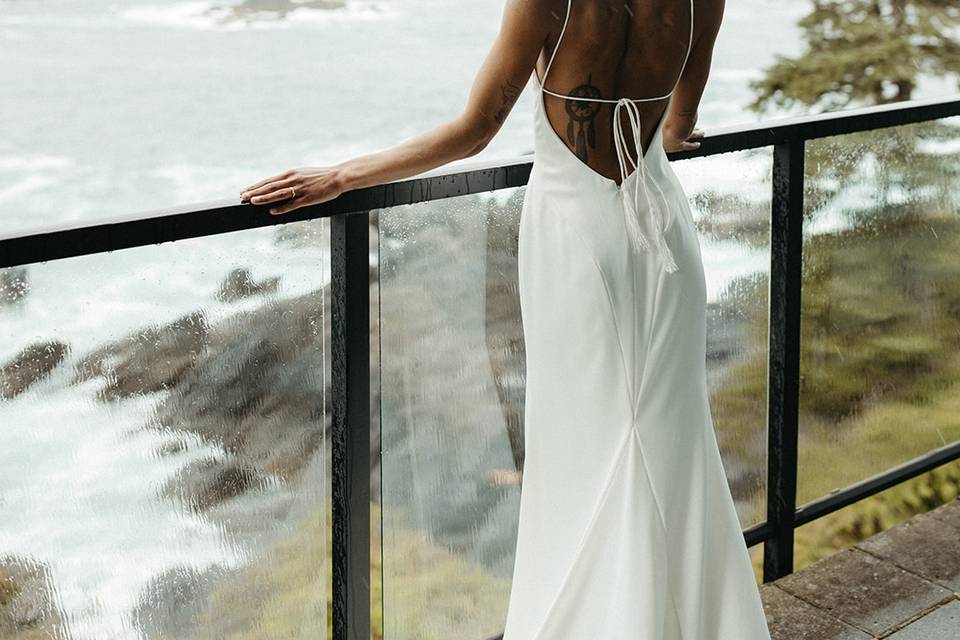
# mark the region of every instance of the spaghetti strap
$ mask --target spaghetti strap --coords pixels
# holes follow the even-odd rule
[[[565,19],[542,79],[538,79],[541,106],[543,93],[578,102],[594,102],[615,104],[613,115],[614,140],[621,177],[621,186],[625,183],[629,174],[628,162],[640,174],[638,184],[633,190],[633,197],[624,203],[624,212],[627,234],[632,246],[639,252],[650,248],[650,243],[643,230],[639,218],[642,209],[640,195],[642,191],[655,224],[655,243],[663,257],[668,272],[676,272],[678,268],[664,235],[671,222],[668,218],[671,209],[659,184],[653,180],[653,187],[659,197],[659,202],[652,197],[648,179],[645,155],[642,148],[642,136],[641,115],[636,103],[657,101],[671,97],[682,77],[692,49],[694,26],[694,0],[690,0],[690,25],[687,49],[680,73],[674,86],[669,93],[657,97],[633,99],[629,98],[609,99],[564,95],[546,89],[545,84],[569,23],[572,7],[572,0],[568,0]],[[633,159],[626,151],[628,143],[621,116],[625,109],[634,140],[634,150],[638,159],[635,163]]]

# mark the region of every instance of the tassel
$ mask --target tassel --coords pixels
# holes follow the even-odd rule
[[[664,206],[652,205],[652,208],[656,211],[658,247],[662,255],[667,273],[673,273],[678,271],[678,266],[675,261],[674,257],[665,237],[665,232],[669,223],[666,213],[670,208],[666,200],[666,197],[659,185],[654,182],[654,185]]]
[[[639,112],[635,104],[628,99],[624,98],[617,101],[617,105],[614,111],[614,140],[621,172],[621,187],[627,180],[627,160],[636,170],[638,180],[632,197],[623,202],[627,235],[630,246],[638,251],[650,249],[650,244],[640,225],[639,214],[640,205],[639,200],[641,187],[643,190],[648,212],[652,216],[656,234],[655,242],[663,261],[666,271],[672,273],[679,270],[673,255],[666,242],[663,230],[667,227],[666,212],[670,209],[662,190],[656,182],[654,185],[660,196],[663,207],[652,198],[647,183],[647,175],[645,158],[640,142],[641,125]],[[625,152],[627,144],[626,137],[622,129],[621,108],[626,108],[632,130],[638,161],[634,162]],[[627,195],[623,189],[620,194]]]
[[[631,202],[627,201],[624,205],[626,227],[628,238],[631,244],[637,251],[650,249],[650,245],[640,225],[638,218],[638,213]]]
[[[651,195],[644,181],[643,186],[645,199],[648,205],[648,209],[655,226],[655,241],[656,247],[662,258],[665,270],[669,273],[676,273],[679,269],[672,252],[667,243],[663,231],[666,227],[664,209]],[[627,198],[624,206],[627,231],[633,246],[639,250],[650,250],[650,243],[643,232],[638,217],[638,210],[632,198]],[[640,183],[638,184],[636,196],[639,196]]]
[[[666,271],[670,273],[674,273],[678,271],[678,267],[676,263],[673,255],[662,232],[659,236],[659,247],[664,263]]]

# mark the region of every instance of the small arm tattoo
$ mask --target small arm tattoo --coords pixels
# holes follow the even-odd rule
[[[522,89],[508,80],[501,88],[502,94],[502,104],[494,116],[494,118],[498,124],[502,125],[505,121],[513,105],[514,105],[522,91]]]

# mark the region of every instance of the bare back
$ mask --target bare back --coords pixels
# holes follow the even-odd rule
[[[693,14],[693,50],[688,60],[688,44],[691,39],[691,3],[687,0],[597,0],[589,2],[572,2],[568,23],[547,78],[545,88],[562,94],[615,100],[621,98],[640,99],[666,95],[676,86],[672,101],[682,100],[680,111],[696,111],[706,78],[702,60],[696,54],[702,32],[718,25],[711,24],[712,12],[697,10],[712,0],[699,0]],[[618,162],[614,144],[613,105],[593,102],[575,102],[544,93],[542,98],[549,122],[558,136],[580,160],[602,175],[616,181],[619,175]],[[671,100],[665,99],[637,103],[641,119],[642,147],[646,151]],[[548,35],[536,69],[538,80],[543,77],[561,32],[567,10],[567,0],[556,0],[550,14],[556,18],[556,25]],[[571,128],[594,127],[594,134],[586,145],[573,143],[568,134]]]

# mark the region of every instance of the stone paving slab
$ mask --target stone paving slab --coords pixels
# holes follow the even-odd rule
[[[775,582],[761,585],[760,592],[772,640],[871,640],[872,636],[854,628],[781,589]]]
[[[900,630],[886,637],[886,640],[955,640],[960,637],[960,601],[954,600],[942,606]]]
[[[890,562],[876,557],[854,546],[839,551],[797,572],[781,578],[775,582],[780,588],[852,626],[878,636],[909,620],[919,612],[928,609],[954,596],[952,592],[937,584],[902,569]]]
[[[952,501],[930,512],[929,515],[942,521],[954,527],[960,533],[960,498],[957,498]]]
[[[939,509],[915,517],[888,530],[859,543],[855,546],[874,555],[881,557],[910,572],[917,574],[950,590],[960,593],[960,532],[951,526],[946,526],[943,519],[934,515]],[[956,635],[960,639],[960,629]],[[955,511],[960,515],[960,508]]]

